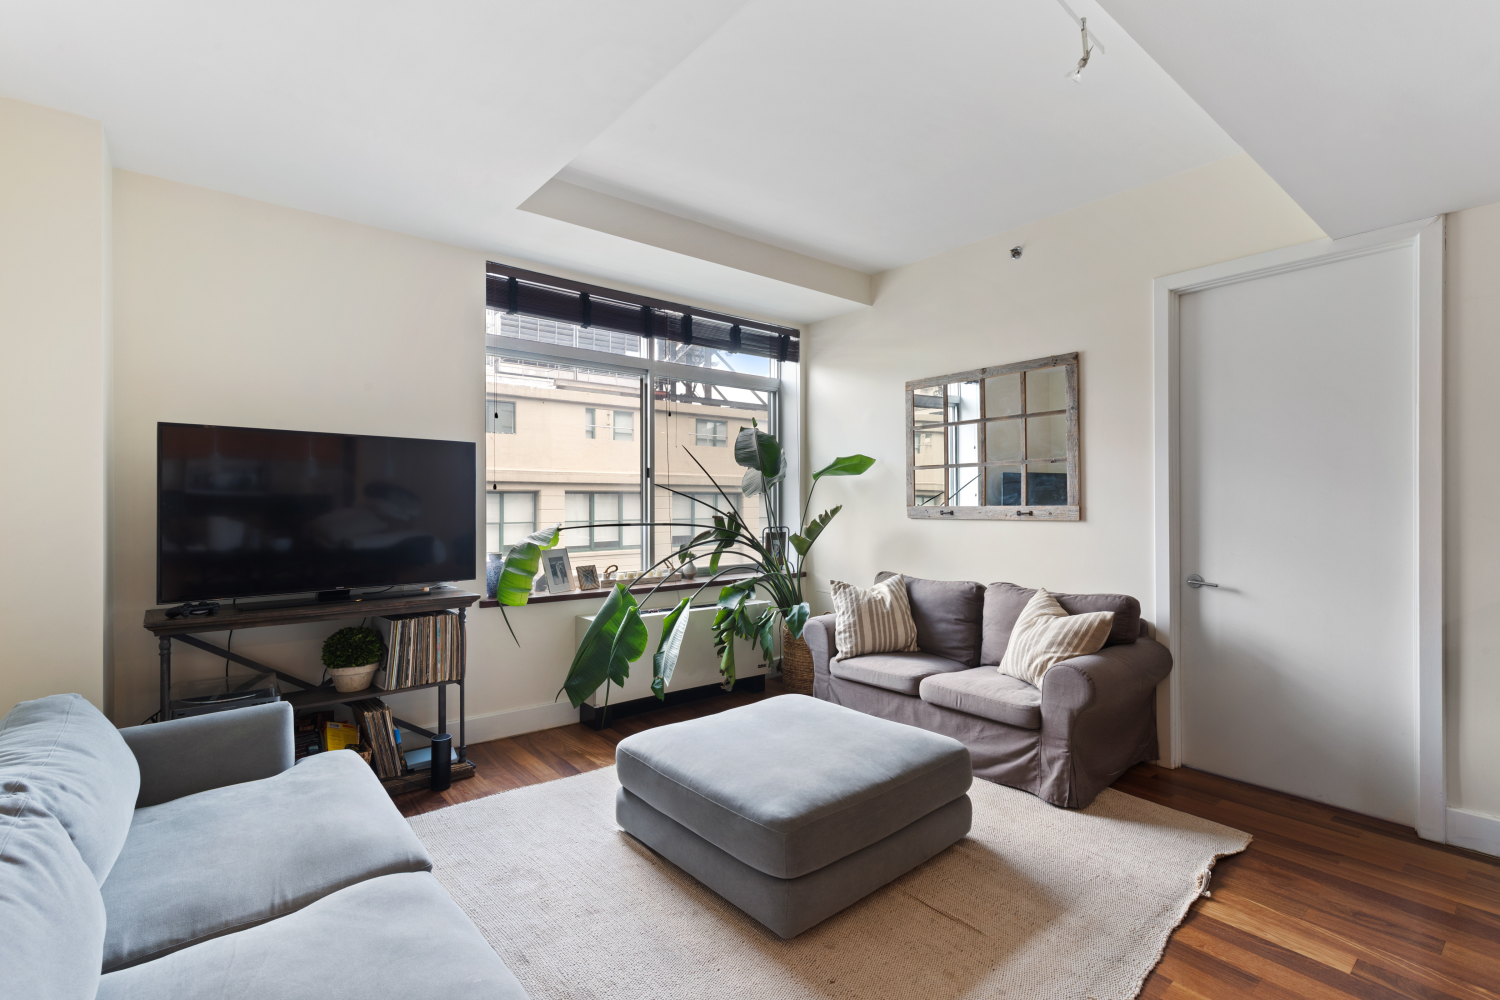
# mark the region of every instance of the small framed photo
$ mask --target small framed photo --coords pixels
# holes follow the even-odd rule
[[[543,556],[547,586],[550,593],[554,594],[570,592],[575,589],[570,558],[566,549],[544,551]]]
[[[598,589],[600,585],[597,569],[595,565],[581,565],[576,568],[579,590],[589,590]]]

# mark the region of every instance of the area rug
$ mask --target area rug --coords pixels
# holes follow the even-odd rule
[[[1248,834],[1108,789],[1085,811],[1058,809],[1020,791],[977,780],[970,792],[975,815],[970,837],[794,940],[784,942],[618,828],[614,820],[615,770],[608,768],[464,803],[412,818],[412,826],[434,857],[437,876],[536,1000],[583,998],[802,1000],[806,998],[1025,998],[1029,1000],[1127,1000],[1134,997],[1203,886],[1216,859],[1246,849]]]

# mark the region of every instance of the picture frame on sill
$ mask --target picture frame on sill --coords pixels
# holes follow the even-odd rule
[[[579,590],[590,590],[599,589],[600,583],[596,565],[580,565],[576,569]]]
[[[570,556],[565,548],[545,551],[543,559],[547,589],[552,594],[566,593],[575,590]]]

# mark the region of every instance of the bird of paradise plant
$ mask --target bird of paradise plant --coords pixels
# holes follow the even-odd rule
[[[760,539],[744,523],[727,494],[693,455],[687,454],[716,488],[723,506],[664,486],[659,487],[712,510],[712,525],[650,567],[647,572],[684,558],[709,554],[707,580],[667,614],[653,662],[652,692],[663,700],[685,638],[693,600],[724,575],[744,573],[743,563],[721,569],[722,556],[731,551],[751,562],[750,575],[733,579],[719,591],[711,628],[724,688],[732,688],[736,675],[734,638],[755,642],[769,661],[774,655],[775,628],[781,624],[792,638],[800,639],[811,609],[802,592],[802,567],[812,546],[843,507],[838,505],[808,520],[811,498],[819,480],[828,476],[857,476],[868,470],[875,460],[863,455],[842,456],[814,474],[796,533],[781,525],[773,488],[785,479],[787,463],[778,440],[753,425],[739,430],[734,449],[735,462],[745,470],[740,487],[743,496],[763,496],[770,528]],[[631,664],[645,654],[649,639],[640,608],[665,583],[664,579],[638,602],[623,583],[614,586],[581,641],[558,696],[566,693],[575,708],[602,686],[606,686],[606,713],[610,683],[623,688]],[[560,524],[531,534],[505,554],[494,595],[503,609],[527,604],[544,550],[556,547],[565,528]],[[748,605],[759,588],[767,594],[768,606],[757,614]],[[658,522],[619,522],[621,527],[656,527]]]

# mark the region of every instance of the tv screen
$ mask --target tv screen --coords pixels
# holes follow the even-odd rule
[[[476,577],[476,455],[474,443],[340,434],[160,423],[158,427],[158,604],[466,580]]]

